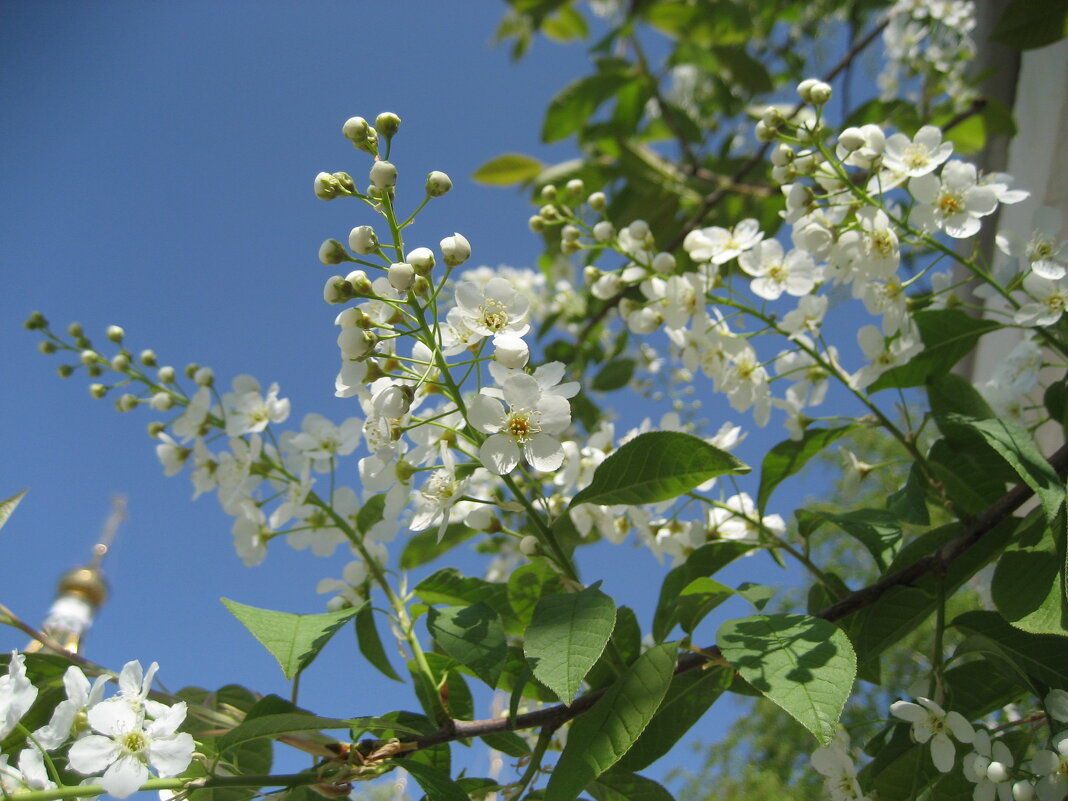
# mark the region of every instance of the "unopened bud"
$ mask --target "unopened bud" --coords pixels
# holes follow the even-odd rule
[[[671,253],[665,252],[660,252],[652,259],[652,266],[654,270],[660,273],[667,274],[673,273],[676,265],[676,259]]]
[[[538,215],[532,215],[528,221],[528,228],[534,233],[541,233],[545,230],[546,222],[542,216]]]
[[[858,150],[866,145],[866,138],[860,129],[856,127],[849,127],[842,131],[838,138],[838,144],[847,152],[851,153]]]
[[[610,222],[602,220],[593,226],[593,235],[596,241],[604,243],[609,241],[614,237],[615,233],[614,227]]]
[[[159,382],[164,384],[169,383],[174,383],[176,378],[176,369],[172,366],[161,366],[157,372],[157,378]]]
[[[581,230],[576,226],[572,224],[566,224],[561,230],[561,236],[563,240],[573,242],[578,240],[581,235]]]
[[[471,246],[467,239],[462,235],[455,232],[453,236],[444,238],[440,243],[440,247],[443,255],[443,259],[445,264],[450,267],[455,267],[461,265],[471,257]]]
[[[768,126],[762,121],[758,121],[755,127],[754,132],[757,139],[762,142],[771,142],[776,138],[777,134],[776,130]]]
[[[98,383],[93,383],[89,385],[89,392],[94,399],[102,399],[106,394],[108,389],[105,385]]]
[[[98,361],[98,356],[95,351],[86,349],[82,351],[80,355],[80,361],[85,365],[92,365]]]
[[[117,372],[124,372],[129,366],[130,361],[128,355],[124,353],[117,353],[110,361],[110,365],[113,370]]]
[[[421,298],[425,299],[430,296],[431,286],[427,278],[423,276],[417,275],[412,287],[412,291]]]
[[[527,535],[521,538],[519,545],[519,549],[522,554],[528,557],[538,555],[541,550],[539,541],[534,535]]]
[[[432,197],[441,197],[448,193],[452,187],[452,181],[446,173],[439,171],[432,171],[427,176],[425,188],[427,194]]]
[[[125,333],[123,328],[117,325],[109,325],[106,330],[106,335],[108,340],[116,344],[121,343],[124,337]]]
[[[394,113],[390,112],[384,112],[379,114],[376,118],[374,127],[384,136],[388,138],[393,136],[398,132],[401,122],[400,117]]]
[[[73,374],[74,370],[74,366],[69,364],[62,364],[57,367],[57,374],[62,378],[69,378]]]
[[[38,311],[34,311],[24,323],[24,327],[28,330],[38,330],[46,328],[48,324],[47,320],[43,314]]]
[[[347,327],[342,329],[337,339],[337,343],[346,359],[360,359],[370,354],[378,340],[374,333],[357,327]]]
[[[816,79],[807,79],[802,81],[798,84],[797,91],[802,100],[813,105],[821,105],[825,103],[830,99],[832,92],[831,87],[824,82]]]
[[[335,172],[332,177],[334,178],[339,187],[349,193],[355,193],[356,189],[354,181],[351,175],[346,172]]]
[[[784,143],[781,143],[772,149],[770,160],[773,165],[782,167],[792,162],[796,154],[790,146]]]
[[[492,508],[487,505],[478,505],[466,515],[464,522],[467,527],[477,531],[485,531],[489,529],[495,520]]]
[[[314,183],[314,194],[320,199],[329,201],[337,197],[339,189],[337,181],[332,174],[321,172],[316,175]]]
[[[174,401],[173,396],[167,392],[156,392],[149,401],[150,406],[157,411],[164,412],[168,411],[172,408]]]
[[[104,371],[104,366],[98,363],[94,363],[87,367],[87,372],[89,376],[93,378],[97,378],[103,375]]]
[[[348,238],[349,246],[354,252],[360,255],[368,255],[373,253],[379,249],[379,241],[372,227],[364,225],[353,228],[350,233]]]
[[[602,192],[593,192],[587,199],[588,205],[595,211],[599,212],[604,210],[606,206],[606,195]]]
[[[157,362],[157,357],[154,351],[150,349],[145,349],[140,353],[139,358],[142,365],[150,367],[156,366]]]
[[[68,335],[75,338],[83,336],[84,331],[82,325],[76,322],[73,322],[68,325],[67,330]]]
[[[149,423],[146,429],[150,438],[154,439],[158,439],[160,434],[166,430],[166,423],[158,421],[154,421]]]
[[[335,265],[343,262],[352,260],[340,242],[332,238],[324,241],[319,248],[318,255],[320,262],[325,265]]]
[[[781,110],[776,106],[768,106],[763,113],[761,120],[768,128],[775,130],[779,128],[785,123],[785,119]]]
[[[350,285],[355,296],[369,296],[374,294],[373,284],[363,270],[354,270],[347,275],[345,279]]]
[[[392,384],[381,389],[372,396],[372,404],[375,411],[382,416],[390,418],[398,418],[404,416],[410,409],[414,396],[414,392],[410,386],[397,384]]]
[[[493,339],[494,351],[493,358],[505,367],[512,369],[520,369],[527,365],[529,358],[529,346],[521,337],[509,334],[498,334]]]
[[[350,299],[354,293],[351,284],[339,275],[334,275],[329,278],[324,285],[323,290],[323,298],[326,303],[331,304],[335,304],[344,302]]]
[[[209,367],[201,367],[195,371],[192,377],[195,383],[199,386],[211,386],[214,381],[214,377],[213,370]]]
[[[404,262],[392,263],[389,268],[387,274],[388,281],[393,288],[401,292],[406,292],[413,284],[415,277],[415,269],[411,264]]]
[[[565,187],[567,192],[574,197],[579,197],[585,193],[585,187],[584,182],[580,179],[576,178],[568,181]]]
[[[115,403],[116,409],[121,412],[127,412],[136,408],[139,402],[138,398],[132,394],[127,393],[120,396]]]
[[[53,354],[57,351],[57,347],[55,343],[49,340],[43,340],[38,344],[38,348],[41,353],[47,355]]]
[[[435,256],[431,249],[424,247],[419,247],[411,251],[407,254],[406,261],[413,266],[417,274],[423,276],[429,275],[435,265]]]
[[[540,192],[540,198],[543,203],[551,203],[555,201],[557,197],[557,188],[551,184],[543,187]]]
[[[367,139],[369,134],[369,126],[365,118],[357,116],[347,119],[343,126],[343,135],[352,142],[357,145],[364,143]]]
[[[397,169],[391,162],[385,161],[376,161],[372,166],[370,172],[370,179],[373,185],[380,189],[385,189],[396,185],[397,177]]]

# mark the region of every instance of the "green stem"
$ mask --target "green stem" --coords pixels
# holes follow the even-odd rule
[[[519,781],[514,792],[509,792],[509,797],[517,799],[521,798],[530,784],[540,771],[543,757],[552,739],[554,727],[542,728],[526,769]]]

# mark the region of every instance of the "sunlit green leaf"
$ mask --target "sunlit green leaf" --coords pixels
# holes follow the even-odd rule
[[[813,457],[857,427],[855,424],[831,429],[819,428],[806,429],[801,440],[786,440],[777,444],[767,452],[761,467],[760,483],[757,498],[758,513],[763,515],[767,503],[774,489],[787,478],[799,472],[807,463]]]
[[[369,663],[389,678],[398,681],[402,680],[390,663],[382,643],[374,618],[374,613],[370,605],[363,605],[357,614],[355,620],[355,630],[360,651]]]
[[[467,606],[452,606],[430,609],[427,626],[435,641],[445,653],[469,669],[489,686],[495,688],[505,661],[506,653],[505,634],[499,617],[495,611],[485,603],[480,602]]]
[[[507,153],[496,157],[482,164],[471,176],[472,180],[480,184],[496,186],[506,186],[534,180],[546,165],[532,157],[523,154],[513,153]]]

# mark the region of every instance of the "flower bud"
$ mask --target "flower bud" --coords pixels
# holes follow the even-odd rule
[[[595,211],[599,212],[604,210],[606,206],[606,198],[603,192],[595,192],[590,194],[587,200],[587,204]]]
[[[113,370],[117,372],[124,372],[129,366],[130,361],[128,355],[124,353],[117,353],[110,361],[110,365]]]
[[[415,292],[416,295],[424,299],[429,298],[431,290],[430,282],[423,276],[417,275],[413,284],[411,291]]]
[[[317,173],[314,183],[314,194],[320,199],[329,201],[337,197],[339,191],[339,187],[336,179],[331,174],[324,172]]]
[[[169,392],[162,391],[154,394],[149,402],[150,406],[156,411],[165,412],[170,410],[174,403],[173,397]]]
[[[414,397],[414,390],[408,385],[391,384],[376,392],[372,398],[372,405],[376,412],[384,417],[393,418],[403,417],[409,410]]]
[[[555,221],[559,219],[559,215],[555,206],[546,204],[539,208],[538,214],[547,221]]]
[[[347,327],[342,329],[337,339],[337,343],[346,359],[360,359],[370,354],[378,340],[374,333],[357,327]]]
[[[108,389],[105,385],[98,383],[89,384],[89,392],[94,399],[102,399],[106,394]]]
[[[347,119],[343,126],[343,135],[356,145],[364,144],[368,138],[370,127],[365,119],[358,116]]]
[[[825,105],[831,98],[833,93],[830,85],[824,82],[819,81],[809,89],[810,102],[814,105]]]
[[[866,145],[866,138],[859,128],[855,127],[849,127],[842,131],[838,138],[838,145],[847,152],[851,153]]]
[[[346,172],[340,171],[332,174],[339,188],[344,190],[346,192],[355,194],[356,190],[354,180],[350,174]]]
[[[557,191],[556,187],[550,184],[543,187],[540,192],[540,198],[543,203],[551,203],[555,201],[557,197]]]
[[[371,182],[376,188],[385,189],[396,185],[397,177],[397,169],[391,162],[385,161],[376,161],[372,166],[370,172],[370,178]]]
[[[390,112],[384,112],[379,114],[376,118],[374,126],[382,135],[388,138],[393,136],[398,132],[401,121],[400,117],[394,113]]]
[[[47,320],[41,312],[35,310],[23,324],[27,330],[38,330],[46,328],[48,324]]]
[[[786,123],[781,109],[776,106],[768,106],[763,113],[761,120],[769,129],[776,130]]]
[[[325,265],[333,265],[352,260],[340,242],[332,238],[324,241],[319,248],[318,255],[320,262]]]
[[[164,384],[169,383],[174,383],[176,378],[176,372],[174,366],[161,366],[157,372],[157,378],[159,382]]]
[[[158,439],[160,434],[166,431],[167,424],[159,421],[150,422],[146,428],[149,437],[153,439]]]
[[[528,221],[528,228],[534,233],[540,233],[544,231],[546,226],[546,221],[541,215],[532,215]]]
[[[433,171],[428,174],[426,181],[425,188],[426,193],[432,197],[441,197],[448,193],[452,187],[452,181],[446,173],[439,171]]]
[[[44,340],[39,343],[38,348],[41,353],[47,355],[53,354],[57,351],[57,347],[55,343],[49,340]]]
[[[493,339],[494,351],[493,358],[505,367],[512,369],[520,369],[527,365],[529,358],[529,348],[527,344],[521,337],[510,334],[498,334]]]
[[[184,373],[187,378],[192,379],[197,371],[200,367],[200,365],[196,363],[188,363],[184,369]]]
[[[580,243],[576,240],[572,239],[562,239],[560,245],[562,254],[570,255],[579,252],[582,248]]]
[[[412,287],[415,277],[415,269],[411,264],[404,262],[393,263],[388,269],[387,277],[391,286],[401,292],[405,292]]]
[[[758,141],[765,142],[773,142],[777,135],[777,130],[768,126],[762,121],[758,121],[754,130],[755,135]]]
[[[84,331],[82,325],[76,322],[73,322],[68,325],[67,332],[69,336],[77,338],[83,336]]]
[[[600,221],[593,226],[593,235],[596,241],[601,242],[609,242],[615,234],[614,226],[609,221]]]
[[[780,143],[779,145],[772,149],[770,160],[774,166],[785,166],[794,160],[795,154],[792,148],[788,145],[784,143]]]
[[[156,366],[157,362],[157,358],[155,352],[150,349],[145,349],[140,353],[139,358],[142,365],[150,367]]]
[[[80,353],[80,360],[83,365],[92,365],[98,361],[98,356],[96,352],[87,348]]]
[[[195,371],[192,377],[195,383],[199,386],[212,386],[214,379],[213,370],[209,367],[201,367]]]
[[[564,241],[573,242],[577,241],[581,235],[581,230],[576,226],[572,224],[566,224],[561,230],[561,236]]]
[[[660,252],[653,258],[651,266],[656,271],[660,273],[667,274],[673,273],[676,266],[676,259],[671,253],[665,252]]]
[[[106,330],[106,335],[108,340],[114,343],[121,343],[125,334],[123,328],[117,325],[109,325]]]
[[[491,526],[495,520],[492,508],[488,505],[480,504],[470,511],[466,516],[464,522],[466,526],[477,531],[487,531]]]
[[[376,234],[371,226],[364,225],[353,228],[350,233],[348,239],[350,249],[354,252],[360,255],[368,255],[377,251],[379,247],[379,241]]]
[[[91,341],[87,337],[83,336],[79,336],[75,338],[75,344],[78,348],[83,349],[91,349]]]
[[[96,378],[102,376],[104,372],[104,368],[101,364],[95,363],[87,367],[87,372],[90,377]]]
[[[1012,794],[1014,801],[1032,801],[1035,793],[1034,786],[1030,781],[1024,780],[1014,783],[1012,789]]]
[[[988,766],[986,772],[987,778],[994,783],[1003,783],[1009,779],[1009,772],[1007,767],[1003,762],[993,761]]]
[[[526,535],[520,539],[519,549],[522,554],[526,556],[534,556],[540,554],[540,544],[537,538],[532,535]]]
[[[353,293],[352,285],[339,275],[334,275],[329,278],[324,285],[323,292],[323,298],[326,303],[331,304],[343,303],[352,297]]]
[[[374,291],[372,283],[363,270],[355,270],[346,275],[345,280],[351,285],[354,296],[369,296],[374,295]]]
[[[568,181],[565,187],[567,192],[574,197],[579,197],[585,193],[585,186],[583,180],[576,178]]]
[[[443,260],[448,267],[455,267],[464,263],[471,255],[471,246],[467,239],[462,235],[455,232],[453,236],[444,238],[440,243],[440,247],[443,255]]]
[[[431,249],[424,247],[420,247],[414,249],[407,254],[406,261],[414,267],[417,274],[424,276],[428,275],[432,270],[436,262],[434,254]]]
[[[120,396],[115,402],[116,409],[120,412],[127,412],[136,408],[139,402],[137,397],[129,392]]]
[[[62,378],[69,378],[73,374],[74,370],[74,366],[69,364],[62,364],[57,367],[57,374]]]

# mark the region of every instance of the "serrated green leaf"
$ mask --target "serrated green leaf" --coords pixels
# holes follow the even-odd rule
[[[776,614],[755,616],[724,622],[717,635],[717,644],[724,656],[745,680],[796,719],[825,746],[834,739],[841,713],[856,676],[857,662],[853,647],[845,633],[828,621],[806,615]]]
[[[492,688],[496,687],[507,653],[504,630],[498,614],[487,604],[480,602],[467,606],[451,606],[430,609],[426,627],[443,652],[470,670]]]
[[[1015,481],[1016,475],[1001,457],[976,435],[973,439],[951,441],[947,438],[936,440],[928,453],[928,465],[935,478],[943,484],[946,493],[952,502],[967,514],[980,514],[1004,494],[1008,483]]]
[[[28,490],[24,489],[0,503],[0,528],[2,528],[27,492]]]
[[[725,474],[741,474],[749,471],[749,467],[730,454],[690,434],[670,430],[640,434],[606,458],[596,469],[592,482],[572,499],[569,508],[583,503],[636,505],[673,499],[693,489],[711,478]]]
[[[710,578],[700,577],[691,582],[678,594],[676,616],[684,632],[691,635],[696,627],[706,615],[735,594],[734,590]]]
[[[1015,663],[1021,671],[1048,688],[1068,686],[1068,639],[1056,636],[1030,634],[1013,627],[995,612],[976,610],[961,614],[953,620],[952,626],[967,634],[980,637]]]
[[[914,464],[910,470],[905,484],[901,489],[888,496],[886,506],[887,510],[904,523],[925,526],[929,525],[930,521],[924,489],[926,481],[918,466]]]
[[[364,605],[321,614],[303,615],[267,610],[245,605],[222,597],[222,602],[227,608],[277,660],[287,680],[291,679],[310,664],[338,629],[355,616]]]
[[[698,578],[710,576],[737,558],[752,550],[752,545],[736,541],[722,540],[705,544],[692,553],[685,562],[669,571],[663,582],[654,615],[653,634],[655,640],[661,642],[669,635],[680,618],[678,599],[683,590]]]
[[[530,746],[524,739],[514,732],[506,731],[493,734],[485,735],[481,738],[485,745],[508,756],[518,759],[526,758],[531,752]]]
[[[355,630],[360,651],[370,664],[386,676],[396,681],[403,681],[393,668],[385,652],[374,618],[374,613],[370,605],[364,605],[357,614],[355,620]]]
[[[466,791],[453,781],[447,773],[427,764],[405,760],[404,767],[410,773],[426,794],[427,801],[470,801],[470,797]]]
[[[674,801],[673,797],[667,789],[653,780],[639,775],[612,771],[602,775],[587,788],[596,801]]]
[[[787,478],[799,472],[811,458],[857,427],[855,424],[841,427],[829,429],[819,428],[807,429],[801,440],[787,440],[779,443],[769,450],[762,463],[760,481],[757,499],[758,514],[763,515],[767,503],[774,489]]]
[[[477,183],[494,186],[505,186],[532,181],[544,169],[545,165],[537,159],[523,154],[513,153],[506,153],[489,160],[476,169],[470,178]]]
[[[1044,525],[1036,510],[1029,519],[1031,526],[1020,533],[998,561],[991,582],[991,594],[995,605],[1003,617],[1014,627],[1033,634],[1048,634],[1068,636],[1068,606],[1065,602],[1064,581],[1065,552],[1063,523],[1058,527],[1059,537],[1054,537],[1049,527]]]
[[[406,543],[400,557],[400,568],[410,570],[428,563],[438,558],[456,546],[475,536],[478,533],[461,523],[454,523],[447,526],[439,541],[438,531],[436,527],[412,535]]]
[[[544,597],[537,604],[524,638],[524,653],[536,678],[555,692],[562,702],[570,704],[577,693],[583,679],[600,657],[611,636],[616,620],[615,602],[594,585],[578,593],[568,593]]]
[[[550,778],[544,794],[545,801],[574,801],[587,785],[617,762],[638,739],[656,712],[668,689],[674,673],[676,645],[670,643],[652,647],[637,659],[595,705],[572,724],[567,743]]]
[[[519,634],[527,627],[532,619],[535,608],[542,596],[558,593],[561,587],[558,574],[549,565],[546,560],[538,560],[530,564],[521,566],[512,572],[508,581],[508,601],[520,626]]]
[[[484,602],[495,610],[505,620],[512,615],[508,600],[508,590],[506,585],[486,581],[479,578],[463,576],[456,568],[443,568],[420,582],[413,591],[416,596],[428,604],[461,606]]]
[[[888,564],[896,555],[901,542],[902,531],[896,515],[890,511],[875,509],[863,509],[841,514],[812,510],[799,511],[799,518],[817,518],[831,523],[860,542],[872,555],[881,571],[885,572]]]
[[[958,309],[940,309],[915,312],[913,318],[918,327],[925,349],[907,363],[893,368],[880,376],[868,389],[872,393],[889,388],[905,388],[923,385],[930,376],[948,373],[957,362],[973,349],[980,336],[1002,327],[996,320],[973,317]]]

